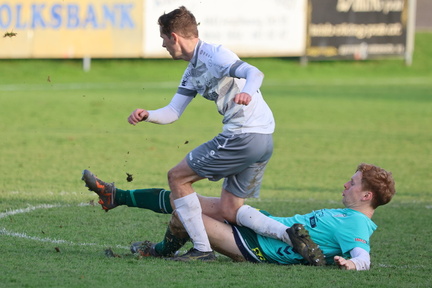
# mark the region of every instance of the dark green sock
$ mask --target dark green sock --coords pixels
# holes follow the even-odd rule
[[[190,239],[187,233],[182,235],[182,237],[177,236],[173,235],[173,234],[169,226],[168,226],[163,240],[155,245],[155,249],[158,254],[164,257],[169,257],[174,256],[175,252],[177,251]]]
[[[116,188],[115,203],[118,205],[126,205],[130,207],[135,207],[147,209],[151,210],[158,213],[171,214],[173,210],[171,205],[169,196],[171,192],[167,190],[160,188],[141,189],[133,190],[123,190]]]

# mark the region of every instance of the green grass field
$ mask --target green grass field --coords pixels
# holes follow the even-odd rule
[[[146,239],[156,241],[162,238],[169,216],[140,209],[120,207],[106,213],[101,210],[95,194],[87,190],[80,179],[82,170],[88,168],[107,181],[114,181],[119,188],[167,187],[166,172],[183,158],[187,152],[221,131],[221,118],[212,103],[199,97],[193,101],[179,121],[171,125],[159,126],[146,123],[135,126],[129,125],[126,119],[135,108],[155,109],[167,104],[176,89],[186,63],[169,60],[93,60],[91,72],[83,72],[81,60],[0,60],[0,126],[2,133],[0,144],[1,159],[0,172],[0,287],[316,287],[432,287],[432,266],[430,262],[432,227],[429,222],[432,218],[432,64],[432,33],[417,33],[413,66],[407,68],[401,59],[358,62],[321,62],[302,67],[297,60],[273,58],[247,60],[261,69],[266,75],[262,90],[276,117],[275,150],[265,176],[260,199],[247,201],[252,205],[282,216],[309,212],[314,209],[341,207],[342,186],[352,175],[360,162],[373,163],[393,172],[397,186],[397,194],[391,203],[377,210],[373,219],[379,227],[372,238],[372,269],[364,272],[342,271],[334,267],[283,266],[234,263],[223,255],[214,263],[176,263],[159,259],[137,259],[129,254],[129,242]],[[221,183],[202,181],[195,185],[197,193],[212,196],[219,195]],[[108,258],[103,253],[109,246],[122,257]],[[134,182],[126,182],[126,173],[134,174]]]

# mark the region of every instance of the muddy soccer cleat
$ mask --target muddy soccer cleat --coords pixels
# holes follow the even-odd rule
[[[191,248],[188,252],[180,256],[170,258],[166,258],[169,260],[185,262],[194,261],[199,261],[208,262],[216,260],[216,257],[214,251],[204,252],[202,252],[194,248]]]
[[[325,257],[322,251],[316,243],[310,238],[309,233],[302,224],[295,224],[286,230],[293,245],[293,251],[301,255],[304,259],[308,261],[310,265],[317,266],[322,266],[326,265]]]
[[[107,183],[97,178],[93,173],[88,170],[84,170],[83,173],[82,180],[86,183],[86,187],[91,191],[95,192],[99,196],[99,200],[98,202],[102,207],[106,211],[112,209],[118,206],[114,201],[116,188],[115,189],[114,183]]]
[[[133,254],[138,254],[143,257],[163,257],[157,253],[155,249],[156,244],[146,240],[146,241],[132,243],[130,250]]]

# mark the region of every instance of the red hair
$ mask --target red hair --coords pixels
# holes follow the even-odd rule
[[[373,197],[371,205],[374,209],[379,206],[387,204],[392,198],[396,192],[395,189],[395,182],[392,176],[392,173],[374,165],[362,163],[358,166],[356,171],[362,172],[362,187],[364,191],[370,191],[373,193]]]

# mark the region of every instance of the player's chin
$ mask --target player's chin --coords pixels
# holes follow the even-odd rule
[[[181,58],[182,60],[181,55],[177,55],[173,52],[169,52],[170,55],[173,60],[181,60]]]

